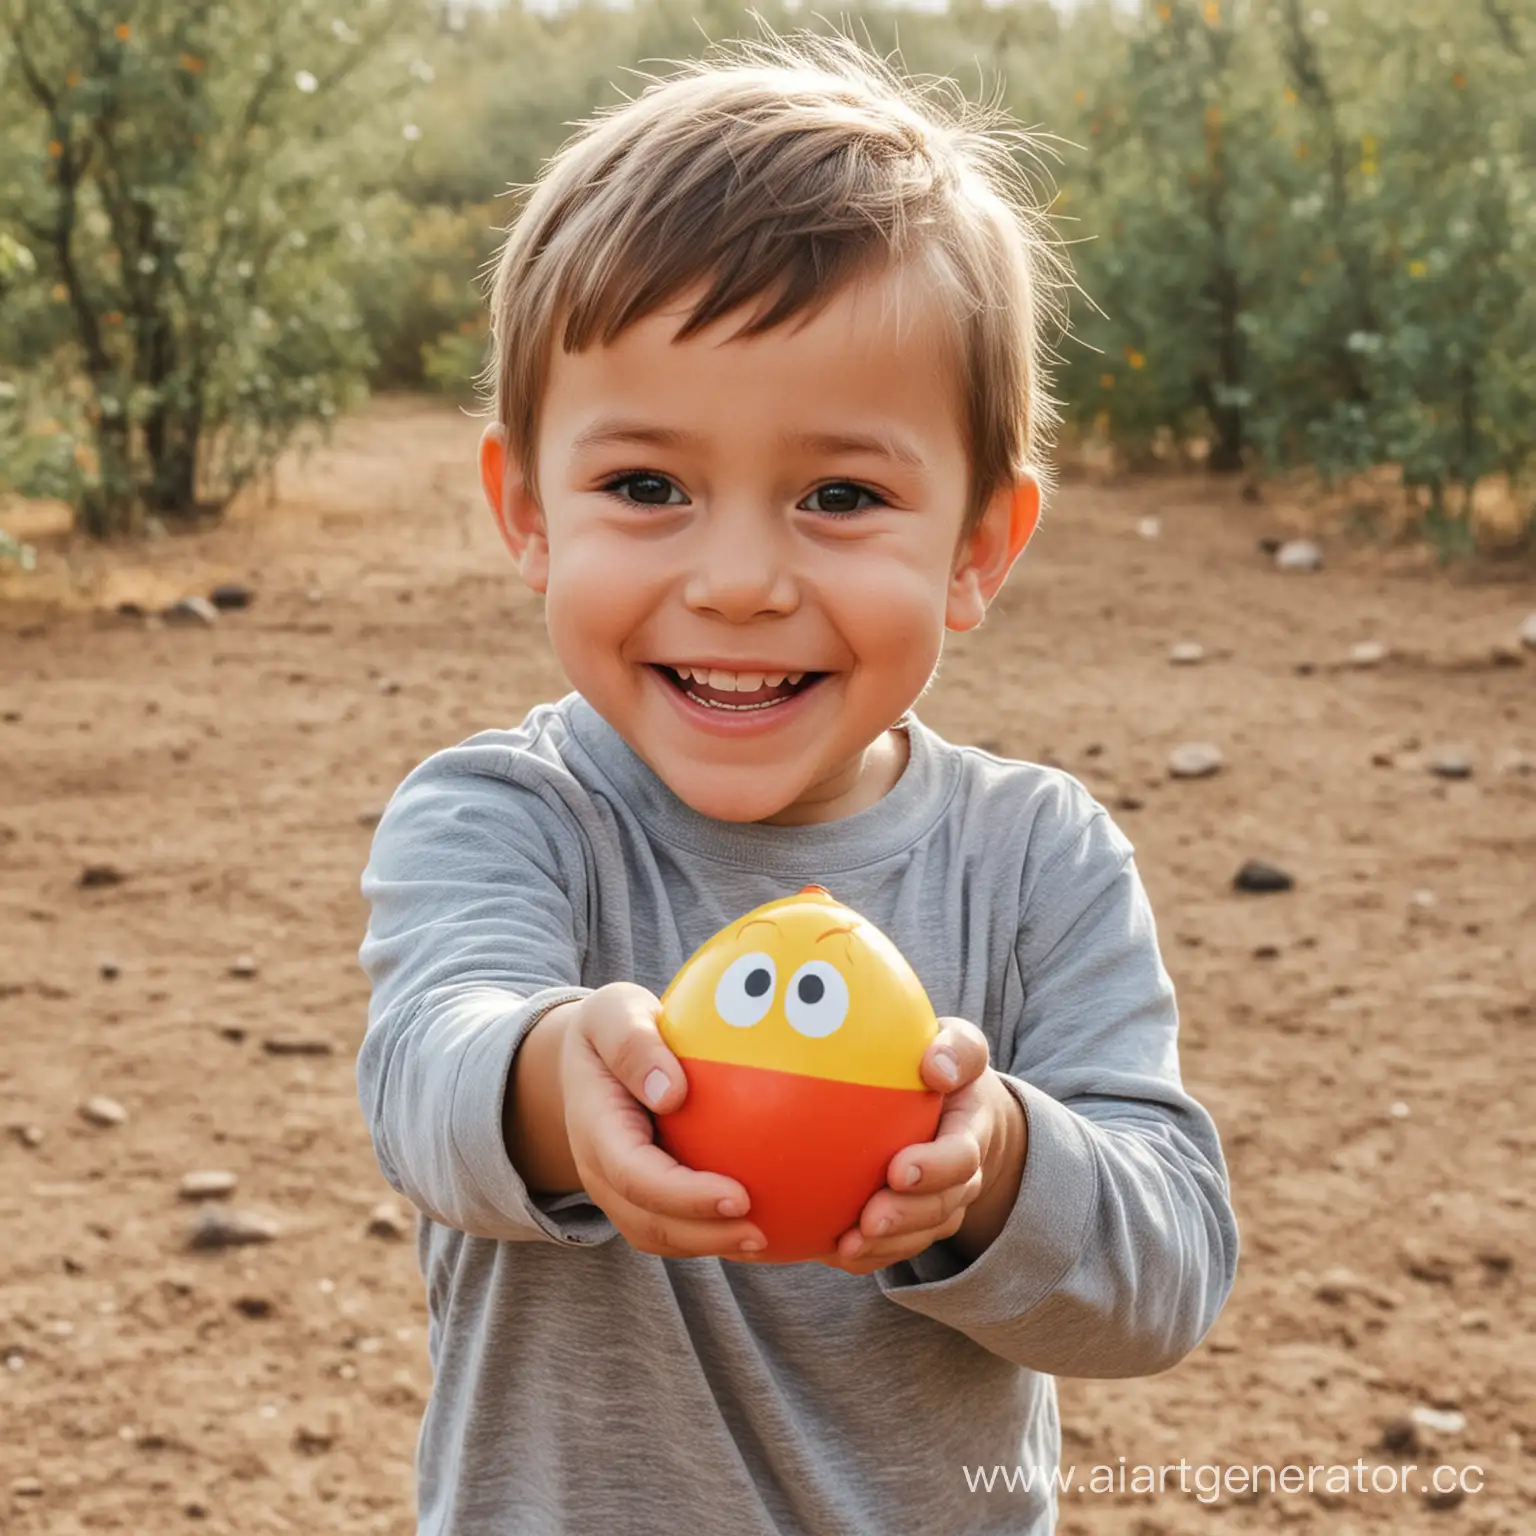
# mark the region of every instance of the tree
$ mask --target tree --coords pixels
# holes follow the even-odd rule
[[[222,0],[0,0],[0,137],[6,167],[0,182],[0,236],[18,253],[0,287],[0,354],[46,411],[66,451],[70,495],[90,533],[106,535],[219,509],[307,425],[329,421],[348,398],[369,362],[368,342],[357,320],[357,296],[379,254],[370,234],[380,194],[416,136],[407,105],[419,79],[415,37],[423,13],[411,0]]]

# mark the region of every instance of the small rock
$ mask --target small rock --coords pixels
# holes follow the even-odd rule
[[[118,979],[121,974],[120,965],[113,959],[104,959],[99,962],[98,970],[100,977],[104,980],[110,981]]]
[[[216,1031],[220,1038],[231,1043],[240,1044],[246,1039],[247,1033],[244,1027],[233,1025],[223,1025],[218,1027]]]
[[[1410,1117],[1411,1109],[1407,1102],[1399,1100],[1391,1103],[1388,1112],[1394,1119],[1405,1119]]]
[[[1532,612],[1523,622],[1519,632],[1519,639],[1522,645],[1529,649],[1536,650],[1536,612]]]
[[[1513,1268],[1513,1257],[1508,1251],[1496,1248],[1485,1248],[1479,1250],[1475,1255],[1478,1263],[1492,1275],[1501,1277],[1508,1274]]]
[[[208,599],[199,595],[182,598],[159,615],[165,624],[187,626],[199,625],[210,627],[218,623],[218,610]]]
[[[80,1106],[79,1111],[82,1117],[90,1123],[102,1127],[114,1127],[123,1125],[128,1119],[127,1113],[123,1106],[112,1098],[100,1094],[87,1098]]]
[[[1465,1490],[1457,1485],[1443,1490],[1431,1487],[1423,1496],[1424,1505],[1429,1509],[1438,1511],[1452,1509],[1459,1506],[1466,1497]]]
[[[1133,794],[1125,793],[1117,797],[1116,805],[1119,810],[1129,812],[1138,811],[1144,808],[1145,800]]]
[[[44,1492],[44,1485],[39,1479],[29,1476],[23,1476],[11,1480],[10,1489],[13,1496],[24,1498],[34,1498],[42,1496]]]
[[[1438,753],[1429,760],[1428,767],[1430,772],[1440,778],[1452,780],[1464,780],[1471,777],[1473,771],[1471,762],[1465,754],[1451,749]]]
[[[1499,773],[1506,776],[1529,777],[1536,773],[1536,761],[1517,749],[1511,749],[1501,756],[1498,766]]]
[[[1479,1309],[1471,1309],[1462,1313],[1459,1318],[1460,1327],[1467,1331],[1485,1333],[1491,1331],[1492,1323],[1491,1314],[1485,1310]]]
[[[1261,961],[1271,961],[1279,958],[1281,953],[1279,946],[1272,944],[1262,944],[1255,947],[1252,952],[1252,958]]]
[[[88,889],[112,887],[121,884],[126,877],[116,866],[104,863],[84,866],[76,882],[81,889]]]
[[[330,1056],[334,1049],[332,1042],[322,1037],[314,1036],[271,1036],[264,1039],[263,1048],[266,1053],[273,1056]]]
[[[333,1430],[311,1425],[302,1424],[296,1428],[292,1438],[293,1449],[303,1455],[320,1455],[329,1451],[334,1445],[336,1436]]]
[[[190,1230],[188,1246],[195,1251],[215,1251],[270,1242],[279,1235],[280,1227],[274,1220],[250,1212],[230,1211],[208,1208],[199,1213]]]
[[[384,678],[379,680],[377,685],[379,693],[386,696],[393,696],[399,694],[401,690],[401,684],[396,680]]]
[[[254,957],[247,955],[242,955],[230,964],[228,972],[230,976],[241,979],[252,979],[259,973],[259,967]]]
[[[42,1144],[44,1137],[43,1130],[34,1123],[12,1124],[9,1128],[11,1134],[18,1143],[29,1150],[34,1150]]]
[[[1171,664],[1179,666],[1199,665],[1205,658],[1205,650],[1199,643],[1190,641],[1181,641],[1171,647],[1168,658]]]
[[[1395,766],[1396,759],[1391,751],[1384,749],[1377,749],[1371,753],[1370,762],[1373,767],[1389,769]]]
[[[1319,545],[1307,540],[1291,540],[1281,545],[1275,553],[1274,558],[1278,570],[1289,572],[1315,572],[1323,567],[1323,555]]]
[[[1405,1245],[1400,1254],[1402,1266],[1411,1277],[1425,1283],[1451,1285],[1454,1280],[1454,1269],[1449,1260],[1441,1254],[1413,1245]]]
[[[400,1241],[409,1234],[410,1225],[404,1212],[395,1204],[386,1201],[376,1206],[370,1214],[366,1230],[368,1236],[387,1241]]]
[[[224,1198],[233,1193],[238,1183],[238,1178],[234,1173],[224,1170],[209,1169],[192,1171],[183,1176],[179,1184],[179,1194],[182,1199],[193,1200]]]
[[[1309,677],[1315,674],[1317,670],[1316,664],[1308,661],[1295,663],[1294,670],[1296,675],[1304,677]]]
[[[1161,528],[1160,518],[1156,516],[1146,516],[1139,520],[1137,526],[1138,535],[1145,540],[1155,540],[1160,536]]]
[[[1168,769],[1170,776],[1177,779],[1196,779],[1208,777],[1217,773],[1223,765],[1223,757],[1219,748],[1210,743],[1192,742],[1179,745],[1170,755]]]
[[[1381,1449],[1398,1454],[1413,1454],[1417,1452],[1420,1444],[1417,1426],[1409,1416],[1403,1415],[1387,1421],[1382,1428],[1380,1443]]]
[[[1366,669],[1378,666],[1390,656],[1390,649],[1385,643],[1373,640],[1358,643],[1352,647],[1349,656],[1349,664],[1356,669]]]
[[[1294,879],[1288,872],[1260,860],[1252,859],[1245,862],[1234,877],[1233,886],[1239,892],[1262,894],[1286,892],[1294,888]]]
[[[1285,541],[1277,536],[1265,536],[1258,539],[1256,547],[1260,553],[1273,558],[1282,547]]]
[[[208,598],[217,610],[237,610],[247,608],[253,600],[254,594],[250,588],[238,583],[226,583],[215,587]]]
[[[1497,668],[1517,667],[1524,664],[1524,654],[1518,646],[1502,642],[1496,642],[1489,648],[1488,657],[1490,664]]]
[[[234,1309],[249,1319],[258,1320],[270,1317],[274,1311],[274,1305],[268,1298],[251,1295],[238,1297],[233,1304]]]
[[[319,587],[311,587],[305,594],[306,601],[312,606],[320,606],[326,601],[326,595],[323,589]]]
[[[1358,1274],[1345,1267],[1335,1267],[1325,1272],[1314,1288],[1313,1294],[1319,1300],[1331,1305],[1342,1305],[1355,1295],[1367,1289],[1365,1283]]]
[[[1442,1410],[1423,1404],[1414,1406],[1410,1411],[1409,1418],[1416,1427],[1430,1434],[1457,1435],[1465,1430],[1467,1422],[1464,1414],[1456,1410]]]

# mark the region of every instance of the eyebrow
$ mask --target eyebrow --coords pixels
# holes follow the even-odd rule
[[[808,432],[782,434],[780,444],[783,448],[823,454],[863,454],[886,458],[918,470],[925,467],[921,454],[901,437],[882,432]],[[573,448],[579,451],[593,448],[625,444],[681,449],[697,445],[700,440],[696,434],[635,420],[605,419],[591,424],[580,432],[573,441]]]

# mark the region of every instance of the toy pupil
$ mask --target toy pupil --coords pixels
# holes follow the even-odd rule
[[[745,983],[745,989],[748,995],[755,998],[761,996],[768,991],[771,984],[771,979],[767,970],[762,968],[756,968],[747,976]]]
[[[810,975],[801,978],[797,989],[801,1000],[808,1004],[814,1004],[820,1001],[825,991],[825,984],[819,976]]]

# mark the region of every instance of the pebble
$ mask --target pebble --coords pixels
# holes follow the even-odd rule
[[[1366,1287],[1360,1276],[1346,1267],[1335,1267],[1325,1272],[1314,1288],[1313,1295],[1319,1300],[1331,1305],[1341,1305],[1354,1295],[1362,1292]]]
[[[22,1476],[12,1480],[10,1487],[11,1493],[17,1497],[31,1498],[40,1497],[44,1492],[44,1485],[38,1478],[27,1476]]]
[[[306,601],[312,606],[320,606],[326,601],[326,595],[323,589],[318,587],[312,587],[305,593]]]
[[[1419,1438],[1417,1427],[1412,1418],[1405,1415],[1388,1420],[1382,1427],[1380,1444],[1383,1449],[1399,1455],[1416,1453],[1419,1448]]]
[[[1291,540],[1281,545],[1274,557],[1276,566],[1280,571],[1295,572],[1315,572],[1323,567],[1323,555],[1319,545],[1307,540]]]
[[[263,1048],[266,1053],[273,1056],[330,1056],[335,1048],[330,1040],[316,1036],[271,1036],[264,1039]]]
[[[225,1170],[206,1169],[189,1172],[182,1177],[179,1184],[179,1193],[182,1199],[193,1200],[223,1198],[233,1193],[239,1181],[235,1173]]]
[[[210,628],[218,623],[218,609],[206,597],[195,595],[183,598],[163,611],[160,617],[164,623],[183,626],[200,625]]]
[[[1168,659],[1171,664],[1179,666],[1199,665],[1205,658],[1205,651],[1203,646],[1196,642],[1182,641],[1173,645],[1169,652]]]
[[[1466,755],[1458,751],[1447,750],[1438,753],[1430,759],[1428,766],[1430,772],[1440,778],[1454,780],[1465,780],[1472,776],[1472,764]]]
[[[22,1146],[30,1150],[34,1150],[42,1144],[44,1137],[43,1129],[35,1124],[14,1124],[9,1128],[12,1135]]]
[[[1432,1487],[1423,1496],[1425,1506],[1432,1510],[1448,1510],[1459,1506],[1466,1497],[1465,1491],[1459,1485],[1443,1490],[1439,1490]]]
[[[195,1251],[214,1251],[271,1242],[279,1235],[280,1226],[269,1218],[248,1212],[211,1209],[202,1210],[190,1228],[188,1246]]]
[[[1457,1435],[1465,1430],[1467,1423],[1465,1415],[1458,1410],[1442,1410],[1423,1404],[1412,1407],[1408,1417],[1416,1427],[1432,1434]]]
[[[95,1095],[86,1099],[80,1106],[79,1111],[82,1117],[90,1123],[103,1127],[111,1127],[120,1126],[126,1123],[128,1116],[124,1107],[112,1098],[102,1095]]]
[[[1536,650],[1536,612],[1532,612],[1522,623],[1519,633],[1519,638],[1522,645],[1529,649]]]
[[[1146,516],[1138,520],[1137,531],[1140,537],[1147,540],[1155,540],[1160,536],[1161,528],[1160,518],[1156,516]]]
[[[1349,656],[1349,662],[1352,667],[1366,669],[1378,666],[1390,656],[1390,649],[1385,643],[1373,640],[1358,643],[1352,647]]]
[[[109,981],[118,979],[121,974],[121,967],[117,961],[110,959],[104,959],[99,962],[98,971],[101,978]]]
[[[122,884],[126,876],[115,866],[108,863],[87,865],[83,868],[77,880],[78,886],[83,889],[104,888]]]
[[[236,1310],[249,1319],[258,1320],[270,1317],[274,1311],[274,1305],[268,1298],[252,1295],[245,1295],[236,1299],[233,1305]]]
[[[1217,773],[1223,765],[1223,757],[1219,748],[1210,743],[1192,742],[1182,744],[1174,749],[1168,761],[1168,771],[1171,777],[1179,779],[1195,779],[1208,777]]]
[[[217,610],[234,610],[247,608],[253,600],[254,594],[250,587],[237,583],[227,583],[216,586],[209,595],[209,600]]]
[[[368,1236],[387,1241],[400,1241],[409,1234],[410,1226],[405,1213],[394,1203],[386,1201],[376,1206],[370,1214],[366,1230]]]
[[[1234,878],[1233,885],[1236,891],[1257,894],[1281,893],[1293,889],[1295,880],[1289,873],[1277,866],[1255,859],[1250,859],[1243,864]]]
[[[241,979],[249,979],[255,977],[259,971],[259,967],[255,959],[248,955],[242,955],[229,965],[229,976]]]

